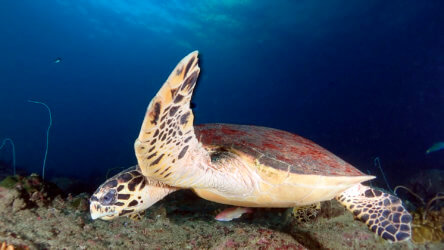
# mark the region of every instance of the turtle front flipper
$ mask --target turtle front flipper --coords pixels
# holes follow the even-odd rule
[[[392,242],[397,242],[407,240],[411,237],[411,227],[412,217],[404,207],[403,207],[400,199],[392,195],[371,188],[360,184],[359,184],[347,190],[335,198],[350,211],[352,212],[355,217],[366,223],[371,230],[383,238]]]
[[[149,105],[138,137],[135,142],[135,151],[139,166],[144,175],[170,185],[180,187],[190,187],[193,180],[201,175],[193,171],[194,166],[190,163],[199,161],[198,157],[209,157],[205,150],[200,146],[194,133],[193,122],[193,115],[190,105],[192,95],[200,70],[198,63],[198,52],[194,51],[181,60],[157,94],[152,100]],[[195,158],[189,157],[190,153]]]

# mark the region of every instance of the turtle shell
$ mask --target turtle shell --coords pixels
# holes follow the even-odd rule
[[[241,152],[250,157],[264,166],[268,166],[286,173],[289,171],[295,174],[317,175],[328,176],[363,176],[365,174],[327,150],[309,140],[297,135],[291,133],[276,129],[257,126],[225,124],[204,124],[195,126],[195,134],[199,141],[206,147],[218,147]]]

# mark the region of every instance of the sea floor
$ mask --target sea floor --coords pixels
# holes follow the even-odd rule
[[[351,214],[335,201],[323,202],[315,218],[301,223],[301,217],[293,217],[290,209],[255,209],[255,213],[243,215],[240,219],[228,222],[221,222],[214,220],[214,216],[226,206],[202,200],[189,191],[178,191],[148,209],[144,217],[137,221],[124,217],[112,221],[92,220],[89,215],[88,194],[70,195],[63,198],[59,195],[54,198],[30,196],[28,200],[23,200],[19,190],[0,187],[0,243],[5,242],[19,249],[444,249],[444,243],[415,244],[411,241],[394,244],[388,242],[374,235],[363,223],[354,220]]]

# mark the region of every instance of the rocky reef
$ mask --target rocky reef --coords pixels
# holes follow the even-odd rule
[[[25,177],[11,176],[0,182],[0,244],[4,243],[4,247],[13,246],[17,249],[122,249],[126,248],[131,249],[444,249],[444,243],[433,239],[442,236],[437,233],[437,228],[442,225],[442,213],[435,205],[426,215],[414,213],[415,223],[422,226],[414,229],[413,241],[392,244],[376,236],[362,223],[353,219],[352,214],[347,211],[336,201],[327,201],[320,204],[298,209],[280,209],[262,208],[254,209],[254,213],[243,215],[240,219],[228,222],[221,222],[214,220],[214,216],[227,206],[206,201],[197,197],[190,191],[185,190],[174,193],[148,209],[143,217],[137,221],[122,217],[111,221],[91,220],[89,213],[88,193],[81,193],[76,195],[63,193],[56,185],[44,182],[37,174]]]
[[[407,206],[411,212],[413,217],[412,228],[412,241],[416,243],[440,242],[444,242],[444,171],[436,169],[432,169],[430,170],[422,171],[416,176],[408,181],[405,186],[398,186],[395,188],[395,192],[402,197],[403,197]]]

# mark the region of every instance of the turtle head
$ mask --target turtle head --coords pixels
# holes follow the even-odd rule
[[[130,216],[139,213],[143,211],[176,189],[165,185],[157,181],[147,179],[139,170],[138,165],[125,170],[119,173],[102,184],[98,188],[90,198],[90,211],[92,219],[97,219],[110,220],[122,216]]]

